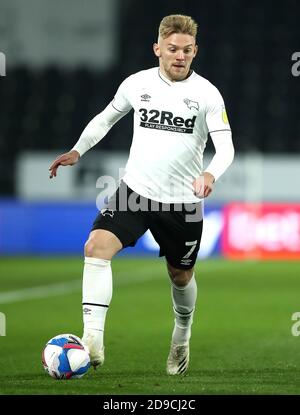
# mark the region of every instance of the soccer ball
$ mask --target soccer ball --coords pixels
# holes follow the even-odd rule
[[[42,363],[45,370],[50,376],[56,379],[68,379],[81,378],[88,370],[90,366],[90,360],[88,351],[82,342],[80,338],[72,334],[60,334],[50,339],[46,344],[42,353]]]

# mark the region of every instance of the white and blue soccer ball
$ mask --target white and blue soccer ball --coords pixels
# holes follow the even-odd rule
[[[87,349],[83,344],[80,338],[72,334],[60,334],[50,339],[46,344],[42,354],[42,363],[46,372],[52,377],[56,379],[67,379],[82,378],[88,370],[90,366],[90,357]]]

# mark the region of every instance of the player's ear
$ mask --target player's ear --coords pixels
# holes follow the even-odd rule
[[[195,45],[194,56],[195,57],[197,55],[198,51],[198,45]]]
[[[161,54],[159,45],[156,43],[153,44],[153,49],[155,56],[157,56],[159,59],[161,56]]]
[[[195,45],[195,50],[194,57],[197,55],[198,51],[198,45]]]

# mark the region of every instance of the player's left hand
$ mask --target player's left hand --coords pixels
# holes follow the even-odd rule
[[[194,191],[194,195],[200,198],[207,197],[211,193],[213,189],[213,185],[215,181],[214,177],[211,173],[207,172],[203,172],[203,174],[196,179],[194,180],[193,185]]]

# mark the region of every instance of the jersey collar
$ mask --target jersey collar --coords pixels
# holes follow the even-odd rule
[[[158,74],[159,78],[170,86],[174,85],[175,84],[180,84],[188,82],[194,75],[194,71],[192,69],[190,75],[185,79],[181,81],[171,82],[168,78],[164,76],[160,70],[159,66],[158,68]]]

